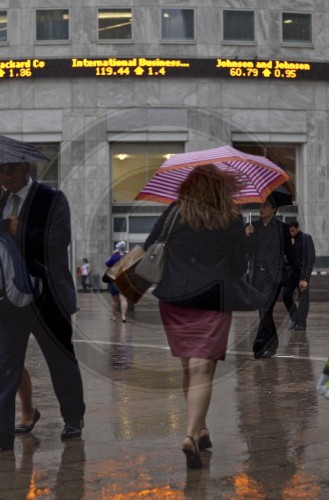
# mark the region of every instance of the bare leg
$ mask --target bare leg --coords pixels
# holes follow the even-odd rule
[[[33,421],[34,413],[35,409],[33,405],[32,396],[32,385],[30,376],[28,370],[24,365],[21,382],[20,386],[18,390],[18,394],[21,402],[21,424],[26,425],[31,425]]]
[[[116,320],[118,315],[119,307],[119,295],[114,295],[116,296],[112,296],[112,318],[115,322]]]
[[[212,383],[216,367],[216,361],[205,359],[191,358],[189,359],[181,359],[183,370],[183,387],[187,405],[187,416],[186,435],[193,437],[195,443],[198,443],[202,428],[206,427],[206,418],[211,398],[212,390]],[[183,444],[183,448],[193,449],[193,442],[186,437]]]
[[[128,307],[128,302],[125,296],[121,294],[119,295],[120,301],[121,313],[122,321],[126,321],[126,315]]]
[[[183,380],[182,382],[184,395],[186,401],[189,385],[189,381],[190,379],[188,365],[188,360],[184,359],[181,359],[181,361],[183,369]],[[204,420],[201,427],[200,436],[201,437],[209,436],[209,432],[207,426],[205,418]],[[215,367],[216,369],[216,364]]]

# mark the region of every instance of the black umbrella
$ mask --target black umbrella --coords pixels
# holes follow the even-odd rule
[[[285,185],[281,185],[268,196],[271,201],[273,200],[277,208],[285,206],[289,206],[293,205],[292,193],[289,188]],[[242,205],[242,208],[246,210],[258,209],[260,204],[258,203],[250,203]]]
[[[293,205],[292,194],[290,190],[284,185],[282,185],[273,191],[269,197],[273,199],[277,207],[288,206],[289,206]]]
[[[5,136],[0,135],[0,164],[13,163],[25,163],[41,161],[47,161],[49,160],[43,153],[33,146],[21,141],[16,140]]]

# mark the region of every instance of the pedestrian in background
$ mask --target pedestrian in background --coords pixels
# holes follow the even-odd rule
[[[284,284],[282,292],[283,301],[287,309],[292,322],[289,329],[297,331],[305,331],[307,323],[307,318],[309,311],[309,285],[315,261],[315,247],[311,235],[303,232],[299,228],[298,220],[294,220],[289,223],[289,228],[292,245],[294,246],[301,269],[300,278],[287,261],[286,266]],[[294,294],[297,289],[297,304],[295,303]],[[302,288],[299,287],[299,280],[302,280]]]
[[[218,360],[225,359],[228,338],[232,316],[231,311],[225,312],[221,309],[223,288],[218,284],[230,276],[241,277],[246,270],[246,253],[244,228],[239,210],[233,199],[233,194],[239,191],[240,187],[235,177],[219,170],[213,165],[197,166],[182,184],[178,192],[177,205],[171,205],[158,220],[144,245],[145,250],[158,239],[169,211],[177,207],[179,213],[166,244],[166,258],[163,278],[153,291],[154,295],[159,299],[160,314],[172,355],[180,358],[183,372],[183,388],[187,407],[186,436],[182,443],[188,468],[202,468],[202,463],[199,451],[212,446],[206,420],[211,398],[213,378]]]
[[[111,294],[112,306],[112,320],[115,321],[117,320],[119,313],[119,309],[121,312],[121,319],[124,324],[126,321],[126,315],[128,307],[128,303],[126,297],[122,294],[121,294],[117,288],[113,283],[109,283],[108,286],[109,293]],[[105,263],[108,268],[111,267],[119,261],[124,255],[126,251],[126,244],[124,241],[120,241],[115,245],[115,249],[111,256]]]
[[[82,264],[80,268],[81,270],[80,276],[81,280],[82,291],[85,293],[89,293],[91,291],[90,289],[91,285],[90,280],[90,265],[88,260],[86,257],[82,259]]]

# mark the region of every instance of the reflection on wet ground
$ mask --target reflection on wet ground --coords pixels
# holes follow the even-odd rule
[[[163,333],[154,299],[149,295],[130,312],[127,323],[112,322],[108,297],[106,293],[79,294],[79,310],[75,319],[75,344],[83,375],[87,408],[83,437],[64,443],[60,441],[62,422],[44,361],[34,340],[30,339],[27,362],[33,378],[34,398],[42,416],[31,435],[17,437],[14,452],[0,452],[0,499],[112,499],[116,500],[129,499],[263,499],[284,500],[329,498],[329,447],[327,437],[329,402],[316,394],[315,385],[329,352],[328,321],[328,303],[312,303],[307,332],[292,333],[288,330],[289,322],[281,302],[277,305],[275,315],[280,335],[280,346],[275,358],[255,361],[250,350],[257,322],[257,313],[235,313],[226,362],[218,365],[208,423],[213,443],[212,451],[203,452],[204,469],[187,471],[180,445],[184,436],[185,412],[179,361],[171,357]]]

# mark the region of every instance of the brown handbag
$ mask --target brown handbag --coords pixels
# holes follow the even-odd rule
[[[137,264],[141,260],[145,253],[142,247],[136,244],[127,254],[115,264],[106,270],[106,274],[110,279],[110,280],[127,299],[133,303],[137,303],[151,285],[151,283],[138,276],[134,271]]]

